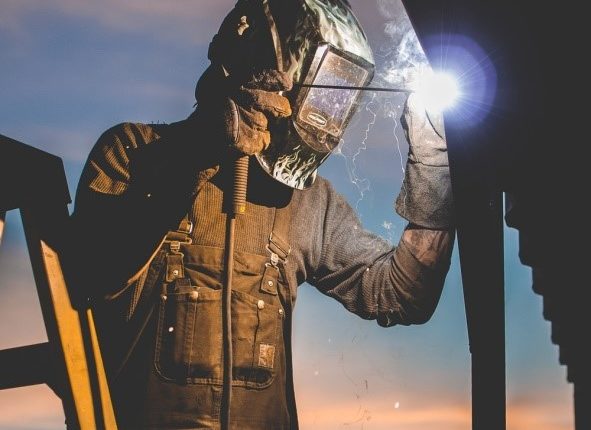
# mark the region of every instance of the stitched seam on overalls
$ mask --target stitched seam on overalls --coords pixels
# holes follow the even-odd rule
[[[165,303],[161,300],[159,308],[159,317],[157,327],[157,335],[155,351],[154,363],[154,367],[159,376],[168,381],[173,381],[173,379],[166,376],[162,373],[160,365],[160,358],[162,342],[162,338],[165,314]]]
[[[186,376],[189,380],[190,376],[192,359],[194,339],[196,329],[197,307],[197,301],[193,301],[195,302],[192,302],[193,308],[193,321],[191,325],[191,331],[190,348],[188,357],[187,368],[187,374]]]

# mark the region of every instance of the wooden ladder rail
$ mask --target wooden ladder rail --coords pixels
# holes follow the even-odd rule
[[[72,302],[62,268],[64,242],[68,220],[67,205],[70,200],[62,159],[4,136],[0,134],[0,184],[10,184],[15,186],[0,188],[0,240],[4,227],[6,210],[20,209],[28,249],[47,334],[48,342],[0,351],[0,389],[6,389],[44,383],[59,387],[69,427],[85,430],[98,429],[117,429],[115,418],[91,309],[77,309]]]

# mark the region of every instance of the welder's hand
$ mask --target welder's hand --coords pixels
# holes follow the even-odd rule
[[[266,70],[256,75],[248,82],[229,94],[223,103],[224,131],[229,146],[244,154],[251,155],[266,149],[272,139],[268,127],[268,118],[277,118],[288,117],[292,114],[288,99],[280,94],[281,91],[290,91],[292,84],[290,75],[274,70]]]
[[[448,166],[447,146],[443,129],[443,117],[441,113],[429,113],[416,94],[411,94],[407,99],[404,108],[402,122],[409,144],[409,161],[416,163],[420,163],[429,166]]]
[[[396,202],[396,210],[404,218],[412,223],[425,228],[442,229],[450,228],[453,224],[453,205],[446,143],[443,131],[443,119],[441,114],[428,113],[415,95],[411,94],[407,100],[401,121],[409,143],[409,152],[405,175],[401,190]]]

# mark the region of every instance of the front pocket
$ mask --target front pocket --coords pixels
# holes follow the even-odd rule
[[[232,319],[233,375],[234,385],[240,385],[255,388],[263,388],[271,384],[275,375],[281,346],[279,335],[282,329],[283,313],[283,308],[239,291],[232,291]]]
[[[221,315],[221,290],[183,286],[168,294],[166,299],[160,301],[158,329],[155,356],[155,367],[158,373],[165,379],[188,383],[202,382],[219,383],[222,377],[222,338]]]
[[[177,288],[160,302],[154,364],[157,372],[163,379],[185,383],[205,383],[221,385],[223,376],[222,317],[222,291],[205,287],[182,286]],[[284,311],[278,306],[239,291],[232,291],[233,384],[253,388],[264,388],[272,383],[279,358],[280,338]]]

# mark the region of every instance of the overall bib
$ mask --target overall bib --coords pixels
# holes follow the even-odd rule
[[[135,299],[138,308],[135,313],[141,314],[142,301],[153,303],[141,342],[152,350],[152,362],[147,370],[148,380],[142,403],[136,405],[144,411],[139,423],[137,412],[127,411],[117,415],[123,428],[186,429],[220,429],[223,370],[222,291],[224,263],[224,249],[199,239],[200,234],[192,232],[194,224],[185,218],[176,232],[170,232],[146,274],[142,289]],[[266,215],[260,218],[259,230],[266,231],[267,244],[263,253],[254,253],[236,250],[235,255],[231,310],[232,318],[233,372],[231,415],[231,429],[297,429],[291,365],[291,310],[296,290],[288,285],[284,264],[290,251],[287,241],[289,225],[289,205],[284,208],[258,207],[254,209]],[[122,399],[127,388],[115,389],[122,404],[129,404],[129,399]],[[214,192],[214,185],[206,185],[200,194]],[[115,383],[120,386],[134,382],[132,378]],[[193,213],[199,216],[200,208],[194,208]],[[209,227],[196,225],[197,230]],[[206,198],[201,204],[208,205]]]

